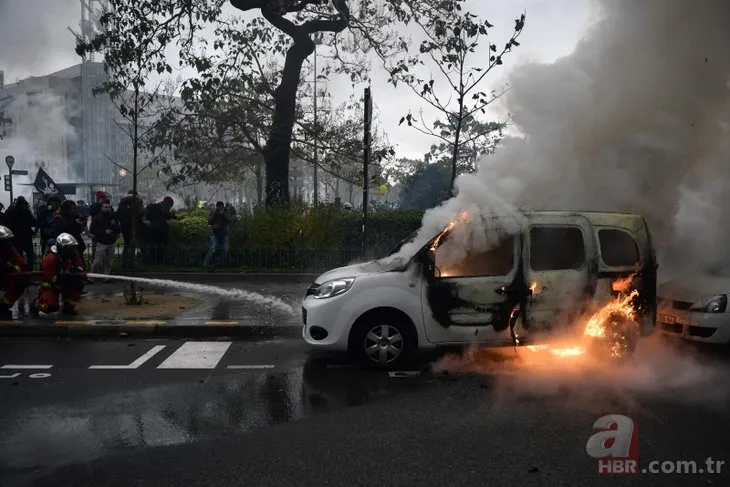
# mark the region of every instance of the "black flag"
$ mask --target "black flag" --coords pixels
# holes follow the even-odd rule
[[[39,167],[38,172],[33,185],[38,192],[46,198],[54,194],[64,200],[65,198],[60,189],[48,174],[43,170],[45,169]]]

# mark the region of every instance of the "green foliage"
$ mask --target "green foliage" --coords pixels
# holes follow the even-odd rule
[[[362,215],[357,212],[340,211],[330,208],[321,208],[311,211],[304,217],[300,208],[260,210],[250,214],[245,214],[233,222],[229,236],[232,260],[236,260],[236,255],[251,249],[301,249],[305,250],[348,249],[359,249],[362,244]],[[369,215],[368,240],[368,247],[383,255],[404,238],[420,227],[423,211],[399,210],[397,211],[380,212]],[[185,247],[194,248],[203,253],[207,249],[210,232],[207,222],[207,215],[200,215],[198,210],[192,210],[170,224],[170,242]]]
[[[433,110],[437,112],[436,119],[428,123],[421,112],[420,120],[410,111],[400,119],[400,124],[406,123],[421,133],[434,137],[439,142],[430,150],[436,160],[446,159],[451,163],[450,188],[459,172],[472,166],[476,156],[481,152],[489,152],[499,138],[502,124],[481,122],[475,117],[486,112],[486,107],[500,95],[483,87],[487,74],[494,68],[503,64],[503,57],[519,44],[516,40],[522,32],[525,22],[525,14],[516,19],[512,34],[502,49],[488,41],[488,53],[478,53],[476,49],[488,39],[493,26],[490,22],[464,10],[465,0],[444,0],[440,5],[447,10],[445,15],[428,17],[427,21],[418,24],[426,38],[420,45],[417,53],[396,60],[386,59],[385,64],[390,74],[390,82],[396,86],[399,82],[405,84]],[[430,59],[436,68],[432,70],[432,75],[423,80],[415,72],[415,68],[424,64],[423,59]]]

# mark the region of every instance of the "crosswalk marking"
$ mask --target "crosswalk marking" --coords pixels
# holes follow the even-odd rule
[[[43,370],[51,369],[54,365],[33,365],[9,364],[7,365],[3,365],[0,369],[28,370],[40,369]]]
[[[166,324],[166,321],[154,320],[133,320],[131,321],[127,321],[127,325],[138,325],[145,326],[162,325]]]
[[[214,369],[222,358],[230,346],[232,342],[186,342],[171,355],[161,364],[158,367],[158,369]]]
[[[239,322],[237,321],[208,321],[207,320],[206,325],[215,325],[234,326],[239,324]]]
[[[102,369],[115,370],[132,369],[136,369],[146,362],[150,359],[160,351],[165,348],[165,345],[157,345],[140,357],[128,365],[93,365],[88,368],[98,370]]]

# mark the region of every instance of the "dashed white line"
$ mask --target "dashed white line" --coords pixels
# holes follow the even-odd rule
[[[225,354],[230,346],[232,342],[186,342],[180,347],[161,364],[158,367],[158,369],[215,369],[218,364]]]
[[[21,375],[21,373],[14,373],[16,374],[8,375],[0,375],[0,379],[13,379]]]
[[[157,345],[140,357],[128,365],[93,365],[88,368],[98,370],[102,369],[115,370],[136,369],[146,362],[150,359],[160,351],[165,348],[165,345]]]
[[[21,370],[32,370],[36,369],[45,370],[51,369],[54,365],[28,365],[12,364],[7,365],[3,365],[0,369]]]
[[[268,364],[266,365],[230,365],[226,367],[229,369],[255,369],[253,370],[262,369],[272,369],[276,366]]]

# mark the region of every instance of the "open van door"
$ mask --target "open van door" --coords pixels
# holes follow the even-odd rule
[[[569,324],[579,314],[587,296],[592,296],[595,290],[597,273],[597,261],[595,240],[591,222],[581,214],[540,212],[529,215],[529,224],[525,234],[523,246],[524,270],[527,283],[535,288],[530,304],[528,317],[530,331],[549,330],[562,324]]]
[[[424,291],[423,310],[427,338],[434,343],[462,343],[466,341],[485,341],[502,340],[508,327],[510,314],[514,305],[512,288],[521,268],[520,261],[521,235],[505,236],[498,246],[483,252],[469,251],[462,259],[455,261],[445,258],[444,251],[448,234],[435,249],[425,249],[427,262],[424,269],[426,284]]]

